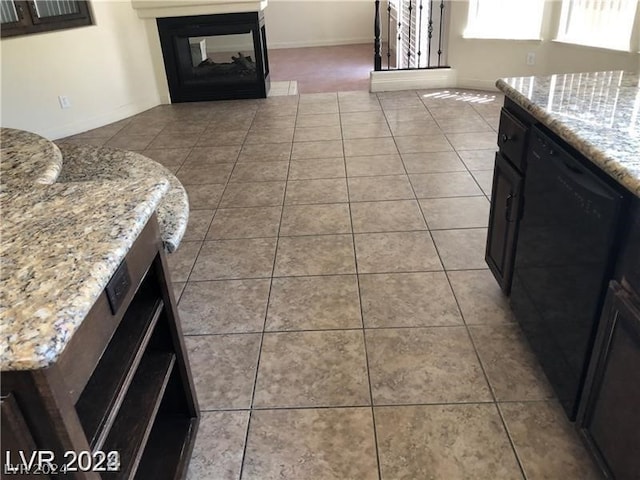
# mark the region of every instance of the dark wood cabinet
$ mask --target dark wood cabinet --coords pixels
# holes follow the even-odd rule
[[[510,288],[517,233],[517,229],[522,195],[523,177],[499,151],[495,160],[490,211],[485,259],[503,291],[508,292]]]
[[[2,449],[10,451],[16,464],[19,451],[47,450],[55,452],[56,459],[63,459],[66,451],[91,453],[98,461],[103,453],[116,452],[96,469],[67,472],[63,477],[73,479],[158,479],[177,480],[185,477],[194,442],[199,419],[198,407],[173,293],[167,274],[168,269],[155,216],[153,216],[102,293],[57,360],[49,367],[36,370],[2,372]]]
[[[492,188],[490,214],[485,259],[489,267],[501,288],[508,295],[510,291],[520,211],[522,203],[522,195],[526,165],[528,135],[533,119],[523,110],[507,98],[501,112],[497,143],[499,151],[496,155]]]
[[[634,480],[640,477],[640,458],[638,451],[640,440],[640,300],[613,280],[609,288],[590,365],[578,419],[578,427],[595,458],[607,478],[622,480]]]

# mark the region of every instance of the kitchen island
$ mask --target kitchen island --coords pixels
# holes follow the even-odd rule
[[[510,294],[511,307],[566,412],[576,424],[603,472],[610,478],[633,478],[640,469],[640,462],[632,449],[640,440],[640,417],[636,407],[640,400],[640,220],[640,91],[638,74],[624,72],[596,72],[502,79],[495,84],[507,95],[501,115],[494,172],[486,254],[487,263],[505,293]]]
[[[156,213],[171,186],[160,168],[137,177],[58,182],[64,173],[64,158],[56,145],[27,132],[12,132],[2,149],[2,165],[0,242],[0,294],[2,453],[4,474],[25,474],[20,478],[50,478],[67,470],[64,478],[85,479],[112,478],[184,478],[193,445],[199,415],[176,307],[170,283],[161,232]],[[50,452],[27,468],[23,464],[39,452]]]

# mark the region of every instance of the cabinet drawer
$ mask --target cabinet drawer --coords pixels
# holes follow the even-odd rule
[[[524,172],[525,166],[526,151],[527,129],[525,125],[505,109],[503,108],[501,112],[498,137],[498,145],[502,154],[506,157],[522,172]]]

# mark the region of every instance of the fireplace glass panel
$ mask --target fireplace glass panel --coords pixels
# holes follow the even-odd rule
[[[189,83],[226,84],[248,84],[255,83],[257,78],[256,59],[254,58],[253,31],[247,33],[218,35],[202,37],[188,37],[191,56],[191,68],[187,70],[184,80]]]

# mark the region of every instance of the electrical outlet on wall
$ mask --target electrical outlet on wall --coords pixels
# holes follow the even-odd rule
[[[66,109],[71,107],[71,103],[69,97],[68,97],[65,95],[61,95],[58,97],[60,106],[62,109]]]
[[[536,58],[535,52],[531,52],[527,53],[526,61],[527,65],[535,65],[535,56]]]

